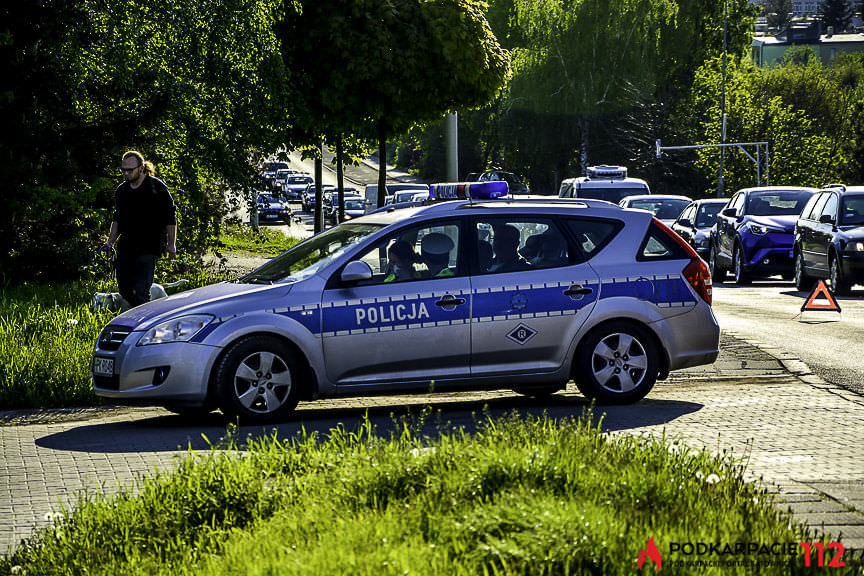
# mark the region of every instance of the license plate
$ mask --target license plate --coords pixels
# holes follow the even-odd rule
[[[263,216],[265,219],[268,218],[275,218],[278,216],[274,214],[267,214]]]
[[[93,372],[95,375],[106,376],[113,376],[114,372],[114,358],[105,358],[95,357],[93,363]]]

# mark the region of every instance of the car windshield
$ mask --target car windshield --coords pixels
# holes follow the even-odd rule
[[[268,170],[272,171],[276,171],[280,169],[286,169],[288,168],[288,164],[284,162],[272,162],[268,164]]]
[[[695,226],[698,228],[712,227],[716,223],[717,217],[721,210],[725,207],[725,203],[718,203],[707,203],[700,206],[697,214]]]
[[[238,280],[239,282],[257,284],[289,283],[301,280],[315,273],[343,253],[345,249],[380,229],[383,225],[375,224],[342,224],[308,239]]]
[[[412,190],[405,192],[400,192],[395,194],[394,203],[410,202],[415,194],[417,194],[417,190]]]
[[[346,199],[345,204],[345,209],[352,210],[360,210],[364,209],[365,202],[360,199]]]
[[[799,191],[789,190],[787,191],[776,191],[754,192],[750,194],[747,205],[747,214],[759,216],[790,215],[799,215],[803,209],[804,206],[811,197],[811,193],[806,191]]]
[[[597,199],[606,201],[618,204],[624,197],[638,193],[643,193],[647,191],[643,188],[612,188],[606,187],[602,188],[584,187],[577,190],[578,198]]]
[[[297,176],[288,178],[288,183],[293,184],[306,184],[312,181],[310,177],[295,177]]]
[[[860,225],[864,224],[864,194],[851,195],[843,196],[841,206],[839,225]]]
[[[290,172],[287,169],[283,170],[279,169],[276,173],[277,177],[283,178],[287,177]]]
[[[645,199],[635,200],[630,203],[630,207],[650,211],[659,219],[671,220],[677,218],[684,209],[689,205],[690,201],[685,199],[661,198],[654,198],[650,199]]]
[[[261,203],[272,203],[277,201],[274,197],[268,194],[259,194],[258,198],[258,202]]]

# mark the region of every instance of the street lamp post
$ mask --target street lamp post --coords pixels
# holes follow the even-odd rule
[[[727,55],[727,0],[723,0],[723,46],[722,69],[721,102],[721,144],[725,144],[726,140],[726,117],[725,106],[726,102],[725,89],[726,77]],[[718,197],[725,197],[724,173],[725,147],[720,147],[720,170],[718,180]]]

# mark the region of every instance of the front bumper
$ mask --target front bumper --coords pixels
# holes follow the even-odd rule
[[[842,251],[840,260],[843,277],[846,281],[855,284],[864,284],[864,252],[852,251]]]
[[[792,273],[794,266],[793,254],[794,234],[790,232],[769,232],[764,235],[756,235],[746,230],[741,236],[746,263],[745,268],[750,273],[771,275],[770,274]]]
[[[160,405],[166,403],[202,404],[206,398],[209,371],[221,348],[196,343],[182,342],[140,346],[134,346],[142,333],[134,331],[118,351],[107,351],[96,348],[94,357],[114,359],[114,376],[92,375],[94,390],[97,396],[115,399],[120,401],[133,400],[137,403]]]

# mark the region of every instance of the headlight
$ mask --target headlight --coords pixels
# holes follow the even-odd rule
[[[770,229],[766,226],[751,223],[749,226],[750,231],[754,234],[759,235],[765,235]]]
[[[163,343],[188,341],[190,339],[213,320],[213,316],[207,315],[190,315],[173,319],[160,324],[152,328],[145,333],[137,343],[140,346]]]
[[[858,241],[856,242],[851,242],[848,246],[849,249],[855,251],[864,252],[864,242]]]

